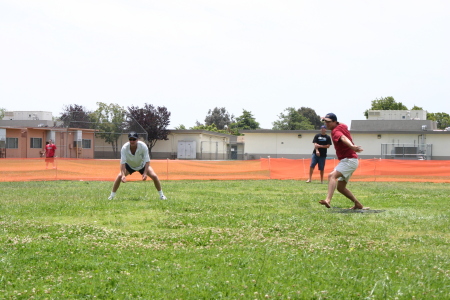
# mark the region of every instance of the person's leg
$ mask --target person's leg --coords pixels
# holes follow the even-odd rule
[[[305,182],[310,183],[312,181],[312,177],[314,169],[314,167],[310,167],[309,175],[309,179]]]
[[[310,165],[309,178],[306,182],[309,183],[312,181],[312,177],[314,170],[314,169],[318,162],[317,163],[317,158],[315,154],[312,154],[311,163]]]
[[[321,183],[323,183],[324,172],[325,164],[325,159],[327,158],[323,157],[320,157],[319,159],[318,166],[320,173]]]
[[[342,174],[336,170],[333,170],[328,176],[328,191],[326,199],[322,200],[319,201],[320,204],[324,205],[328,208],[330,208],[330,203],[331,201],[337,186],[338,178],[342,176]]]
[[[350,209],[363,209],[363,205],[359,202],[349,189],[346,188],[347,182],[348,181],[338,181],[337,188],[338,191],[354,203],[354,206]]]
[[[149,166],[147,175],[151,178],[158,192],[159,191],[163,188],[161,188],[161,184],[157,175],[151,166]]]
[[[120,186],[122,179],[122,175],[123,174],[119,173],[116,178],[114,182],[112,190],[110,196],[109,195],[108,200],[110,200],[114,199],[115,195],[117,191]],[[130,174],[127,172],[126,171],[125,176],[127,176]]]
[[[112,192],[116,192],[120,186],[122,178],[122,174],[120,173],[119,173],[114,182]]]
[[[157,191],[159,192],[160,198],[160,199],[165,200],[167,199],[164,194],[162,190],[162,187],[159,179],[157,175],[151,166],[149,166],[147,175],[151,178]]]

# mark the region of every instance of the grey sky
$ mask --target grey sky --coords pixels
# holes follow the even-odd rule
[[[429,112],[450,112],[450,1],[360,0],[278,1],[208,1],[204,0],[180,1],[167,0],[163,1],[49,1],[0,0],[0,106],[9,110],[27,110],[50,111],[57,117],[66,104],[80,104],[91,110],[96,109],[96,102],[116,103],[122,106],[141,106],[145,103],[167,107],[172,114],[170,128],[183,124],[187,127],[193,126],[196,120],[203,122],[209,108],[224,107],[237,117],[245,109],[251,111],[263,128],[272,128],[272,123],[286,107],[312,107],[320,116],[333,111],[342,122],[349,124],[352,119],[364,119],[363,113],[375,98],[391,96],[408,107],[420,106]]]

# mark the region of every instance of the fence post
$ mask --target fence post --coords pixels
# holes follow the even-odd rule
[[[169,158],[167,158],[167,167],[166,176],[166,180],[168,180],[169,176]]]
[[[269,170],[269,179],[271,179],[271,167],[270,156],[268,156]]]

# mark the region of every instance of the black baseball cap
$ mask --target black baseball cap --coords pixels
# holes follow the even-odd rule
[[[322,121],[337,122],[337,116],[333,113],[329,113],[324,117],[322,117]]]
[[[129,133],[128,136],[129,139],[138,139],[138,134],[135,132],[133,131]]]

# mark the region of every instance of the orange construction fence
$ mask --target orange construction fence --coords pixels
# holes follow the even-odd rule
[[[152,160],[151,165],[161,180],[250,180],[281,179],[305,180],[309,177],[310,159],[263,158],[258,160],[232,161],[171,160]],[[56,158],[54,166],[50,163],[48,167],[43,159],[13,159],[5,158],[0,160],[0,181],[31,181],[56,180],[113,181],[119,172],[120,160],[74,159]],[[360,159],[359,167],[352,176],[352,181],[402,181],[425,182],[450,182],[450,161],[445,161],[373,159]],[[325,180],[328,173],[332,171],[339,161],[335,159],[327,159],[325,170]],[[313,174],[313,180],[319,180],[319,172],[316,167]],[[132,174],[128,180],[140,180],[140,174]]]

